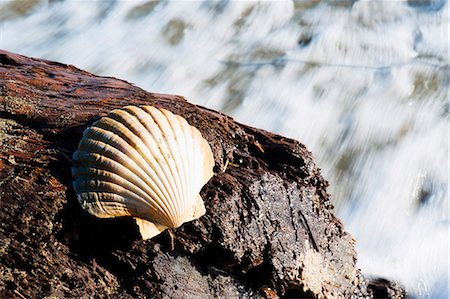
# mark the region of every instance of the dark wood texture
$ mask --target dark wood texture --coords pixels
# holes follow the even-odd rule
[[[282,295],[289,297],[366,297],[372,294],[355,264],[356,258],[353,239],[334,215],[326,189],[327,185],[309,151],[299,142],[237,123],[229,116],[189,103],[183,97],[150,93],[119,79],[96,76],[69,65],[21,56],[0,50],[0,295],[19,298],[41,298],[47,296],[78,298],[131,298],[160,297],[164,298],[257,297],[275,298]],[[140,240],[136,225],[130,218],[100,220],[83,211],[78,204],[71,183],[71,157],[85,128],[94,121],[114,108],[143,104],[165,108],[184,117],[201,131],[212,147],[215,160],[215,175],[201,192],[208,211],[204,217],[147,241]]]

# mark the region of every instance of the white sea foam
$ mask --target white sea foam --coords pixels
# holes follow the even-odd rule
[[[449,143],[448,108],[449,69],[448,4],[446,0],[414,1],[330,1],[319,4],[313,0],[294,2],[230,2],[226,1],[178,2],[159,1],[156,6],[144,1],[72,1],[54,2],[41,1],[21,17],[6,1],[0,4],[0,48],[36,57],[40,57],[72,64],[98,74],[123,78],[150,91],[181,94],[194,102],[232,114],[240,121],[295,138],[305,143],[315,156],[326,178],[331,181],[330,191],[340,216],[346,227],[356,238],[360,266],[366,275],[396,280],[406,287],[409,294],[419,298],[448,298],[449,237],[448,158]]]

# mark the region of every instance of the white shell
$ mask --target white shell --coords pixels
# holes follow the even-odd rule
[[[77,151],[73,155],[75,166],[71,168],[74,179],[73,184],[78,200],[84,209],[95,216],[103,218],[126,216],[135,217],[143,239],[151,238],[167,228],[176,228],[185,222],[197,219],[205,213],[205,207],[199,193],[204,184],[212,177],[214,162],[210,146],[195,127],[189,125],[185,119],[166,110],[148,106],[128,106],[122,109],[114,110],[85,130]]]

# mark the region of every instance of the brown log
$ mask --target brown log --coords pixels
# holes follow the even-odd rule
[[[251,297],[274,298],[278,296],[319,298],[346,297],[370,297],[372,293],[357,267],[354,241],[335,216],[326,190],[327,184],[306,147],[297,141],[237,123],[229,116],[190,103],[180,96],[149,93],[123,80],[96,76],[72,66],[0,51],[0,296],[20,298],[42,298],[46,296],[77,298],[144,298],[153,297],[172,298]],[[186,118],[190,124],[198,128],[211,145],[215,160],[215,175],[201,191],[208,212],[201,218],[147,241],[141,240],[135,223],[129,218],[101,219],[93,217],[80,208],[71,185],[71,155],[75,151],[84,129],[94,121],[114,108],[144,104],[165,108]]]

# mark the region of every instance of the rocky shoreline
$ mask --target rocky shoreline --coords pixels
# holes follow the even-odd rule
[[[357,267],[354,241],[334,214],[326,188],[328,183],[322,176],[309,151],[297,141],[238,123],[228,116],[190,103],[180,96],[150,93],[119,79],[96,76],[72,66],[0,51],[0,295],[9,298],[154,298],[209,298],[214,297],[237,298],[337,298],[403,297],[405,291],[391,283],[368,282]],[[71,157],[86,127],[113,108],[144,104],[164,108],[182,116],[192,125],[198,128],[211,146],[215,158],[214,176],[201,192],[207,211],[204,217],[147,241],[141,241],[135,223],[129,219],[96,219],[79,208],[71,183]]]

